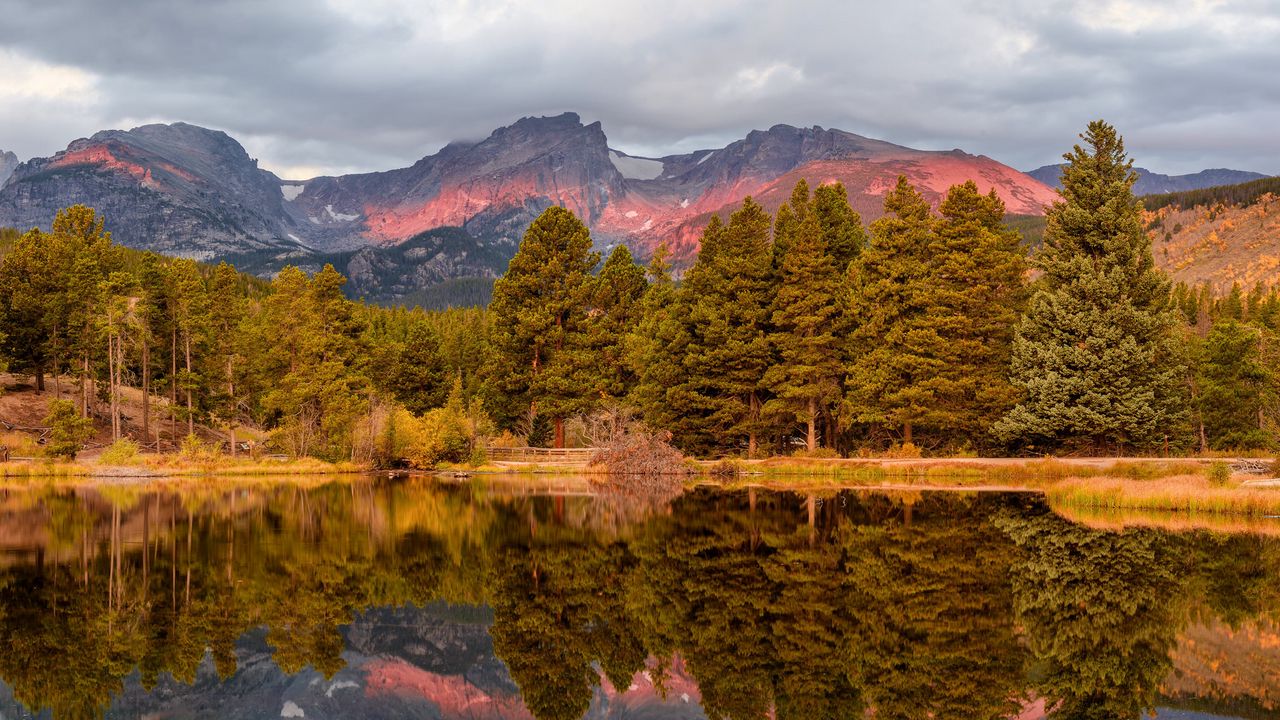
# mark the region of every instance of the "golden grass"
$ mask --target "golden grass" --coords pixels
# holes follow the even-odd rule
[[[45,460],[0,463],[0,477],[7,480],[80,478],[93,477],[128,477],[132,471],[137,477],[273,476],[330,475],[369,472],[368,466],[350,462],[333,463],[312,458],[277,460],[233,459],[226,457],[193,460],[176,454],[147,454],[135,456],[127,465],[115,465]]]
[[[1159,510],[1136,508],[1118,508],[1084,507],[1054,505],[1055,512],[1071,521],[1096,529],[1109,530],[1120,530],[1137,527],[1154,528],[1176,532],[1191,531],[1204,531],[1229,534],[1261,534],[1271,536],[1280,536],[1280,518],[1267,516]]]
[[[932,459],[839,459],[790,457],[755,461],[733,460],[701,463],[703,471],[716,476],[718,470],[728,469],[739,476],[759,476],[767,483],[820,481],[853,485],[899,484],[926,486],[990,486],[1043,489],[1072,478],[1087,477],[1115,477],[1139,481],[1199,473],[1205,463],[1194,460],[1180,460],[1015,459],[946,458]]]
[[[1157,482],[1140,482],[1112,477],[1070,478],[1045,489],[1046,495],[1054,508],[1073,509],[1134,510],[1180,512],[1192,515],[1217,514],[1257,517],[1280,515],[1280,489],[1244,487],[1234,484],[1215,486],[1202,473],[1165,477]]]

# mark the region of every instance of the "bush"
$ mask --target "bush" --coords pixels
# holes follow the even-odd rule
[[[83,445],[93,434],[92,420],[80,416],[73,403],[66,400],[55,400],[50,403],[49,415],[44,419],[44,424],[50,426],[50,438],[45,452],[52,457],[74,460]]]
[[[139,452],[139,445],[128,437],[118,439],[99,456],[99,463],[109,465],[128,465],[135,461]]]
[[[417,469],[430,469],[443,462],[482,464],[485,460],[481,438],[491,431],[489,420],[477,402],[468,407],[463,404],[460,387],[456,384],[445,407],[430,410],[421,417],[416,417],[402,408],[395,408],[389,420],[383,443],[384,452],[391,462],[402,462]]]
[[[1228,484],[1231,478],[1231,467],[1227,462],[1221,461],[1213,461],[1206,469],[1205,473],[1207,478],[1211,485],[1218,487],[1224,486]]]
[[[197,462],[215,460],[217,456],[216,447],[212,444],[203,442],[194,434],[188,434],[183,438],[179,450],[179,455],[185,459]]]
[[[913,443],[907,442],[900,445],[896,445],[892,447],[886,452],[885,457],[893,459],[916,459],[921,458],[921,449]]]

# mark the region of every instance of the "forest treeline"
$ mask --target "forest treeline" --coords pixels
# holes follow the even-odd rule
[[[77,206],[61,212],[48,233],[33,229],[14,240],[0,267],[0,332],[9,369],[77,387],[75,414],[110,421],[114,435],[174,448],[203,424],[221,430],[232,453],[239,428],[267,431],[271,445],[287,454],[419,465],[476,459],[485,441],[538,445],[588,444],[589,416],[635,417],[686,452],[703,457],[764,454],[1130,452],[1275,448],[1278,392],[1275,361],[1280,295],[1262,287],[1216,295],[1207,287],[1173,286],[1154,265],[1122,140],[1111,126],[1096,121],[1066,157],[1061,199],[1049,209],[1042,244],[1033,251],[1007,223],[1001,199],[969,182],[950,188],[936,210],[904,177],[885,196],[885,216],[865,226],[840,184],[798,186],[774,214],[749,197],[728,219],[711,218],[695,263],[676,278],[661,247],[643,268],[621,244],[601,258],[585,224],[564,208],[550,207],[530,226],[486,310],[428,311],[380,308],[344,298],[344,278],[329,265],[313,276],[288,267],[267,284],[232,269],[117,248],[92,209]],[[148,398],[139,417],[122,417],[121,392],[136,387]]]

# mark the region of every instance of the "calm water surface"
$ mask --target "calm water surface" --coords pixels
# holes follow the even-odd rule
[[[538,718],[764,718],[989,719],[1076,718],[1138,718],[1148,705],[1162,718],[1280,718],[1280,540],[1259,533],[1097,529],[1062,518],[1031,494],[692,491],[672,500],[516,492],[493,485],[444,485],[422,480],[371,480],[275,486],[7,490],[0,492],[0,718]]]

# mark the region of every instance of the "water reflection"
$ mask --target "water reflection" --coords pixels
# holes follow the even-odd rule
[[[842,718],[1032,718],[1134,718],[1153,705],[1193,708],[1226,717],[1268,717],[1277,711],[1280,656],[1275,611],[1280,608],[1280,540],[1249,534],[1094,529],[1054,515],[1035,495],[721,492],[703,488],[666,502],[644,502],[622,496],[519,494],[488,485],[447,486],[414,480],[230,488],[7,490],[0,501],[0,716],[47,710],[55,717],[430,717],[574,719],[585,717]]]

